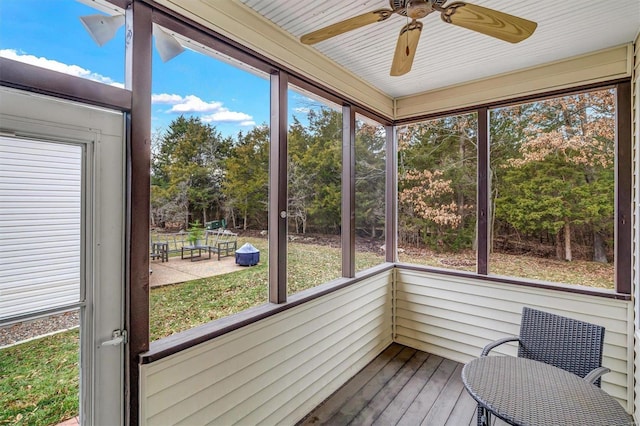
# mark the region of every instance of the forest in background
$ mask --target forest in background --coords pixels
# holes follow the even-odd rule
[[[602,90],[490,110],[490,165],[491,245],[494,252],[525,254],[568,260],[579,259],[607,262],[613,261],[615,167],[615,91]],[[267,230],[269,138],[269,126],[262,125],[233,137],[223,137],[214,127],[195,118],[180,116],[154,138],[152,169],[151,222],[154,227],[174,230],[185,229],[195,221],[205,222],[225,218],[229,228],[258,231]],[[457,252],[475,249],[477,176],[477,118],[474,113],[440,118],[398,127],[398,214],[400,246],[424,247],[438,252]],[[295,117],[288,130],[288,196],[289,234],[340,235],[341,198],[342,114],[325,106],[309,110],[304,125]],[[356,229],[360,237],[383,239],[385,175],[385,128],[358,121],[356,133]]]

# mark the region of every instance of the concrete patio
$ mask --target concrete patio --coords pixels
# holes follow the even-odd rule
[[[179,257],[170,257],[168,262],[162,262],[158,259],[150,261],[150,268],[152,272],[149,277],[150,287],[155,287],[189,281],[227,273],[243,269],[243,267],[236,264],[234,256],[223,257],[218,261],[216,256],[212,256],[211,259],[205,258],[193,262],[189,259],[182,259]]]

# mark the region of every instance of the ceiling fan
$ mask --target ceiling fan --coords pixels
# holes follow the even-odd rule
[[[391,67],[390,76],[397,76],[403,75],[410,71],[412,66],[423,24],[417,20],[425,17],[433,12],[440,12],[442,20],[447,23],[459,26],[512,43],[517,43],[529,37],[537,27],[537,23],[518,17],[491,9],[467,3],[456,1],[444,7],[445,0],[389,0],[391,9],[380,9],[350,18],[304,35],[300,39],[303,44],[314,44],[355,29],[377,22],[382,22],[395,13],[411,19],[401,30],[398,39]]]

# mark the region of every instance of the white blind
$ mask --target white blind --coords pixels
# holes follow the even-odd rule
[[[6,137],[0,137],[0,321],[14,317],[80,302],[81,252],[82,146],[59,143],[37,141]]]

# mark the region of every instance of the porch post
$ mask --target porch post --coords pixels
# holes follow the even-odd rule
[[[616,208],[615,236],[616,240],[615,267],[615,289],[617,293],[631,294],[632,272],[632,191],[632,161],[633,157],[632,146],[632,114],[631,110],[632,98],[631,82],[626,81],[616,85],[616,136],[617,152],[616,159],[617,187],[615,204]]]
[[[385,168],[386,172],[385,187],[385,252],[386,262],[397,262],[397,238],[398,234],[397,217],[397,185],[398,179],[397,175],[398,171],[397,160],[397,148],[396,127],[391,125],[385,126],[386,146],[386,161]]]
[[[490,232],[490,214],[491,216],[490,193],[489,146],[489,116],[487,107],[478,109],[477,126],[478,141],[477,156],[477,218],[477,230],[476,234],[477,244],[477,273],[486,276],[489,272]]]
[[[342,131],[342,163],[341,226],[342,264],[342,276],[346,278],[351,278],[355,276],[355,111],[353,107],[349,105],[344,105],[342,109],[343,128]]]
[[[269,169],[269,206],[268,219],[269,227],[268,231],[269,259],[269,302],[274,303],[286,303],[287,271],[286,254],[287,248],[287,148],[287,103],[288,75],[284,72],[278,71],[271,74],[270,152]]]
[[[130,425],[136,425],[140,423],[138,408],[139,404],[139,355],[149,349],[149,231],[150,195],[151,96],[152,38],[152,10],[141,2],[133,2],[127,13],[127,17],[133,17],[133,22],[126,22],[127,31],[131,30],[135,37],[127,37],[126,42],[127,65],[126,86],[132,90],[132,108],[129,117],[129,142],[127,146],[127,167],[128,181],[127,208],[128,234],[127,238],[126,311],[126,325],[129,336],[125,392],[129,399],[126,405],[125,422]]]

